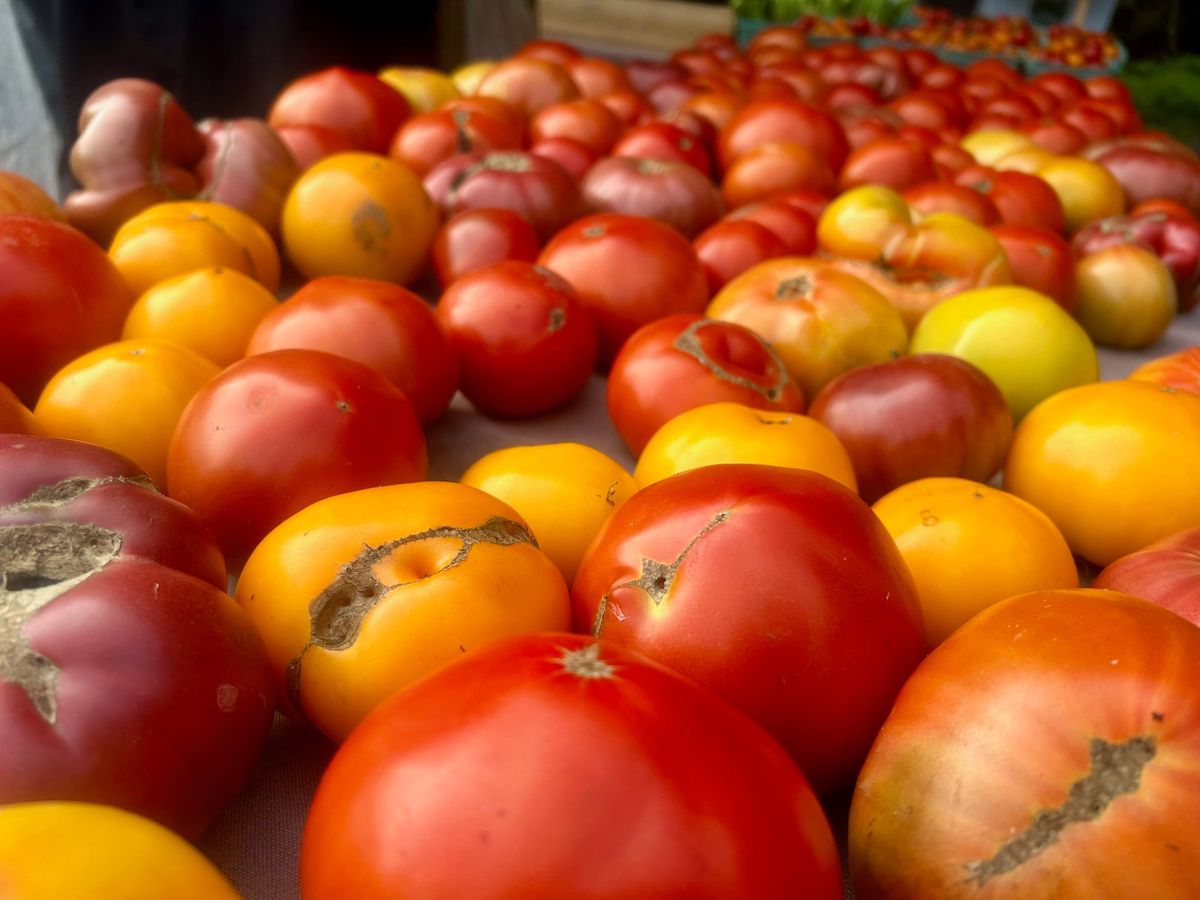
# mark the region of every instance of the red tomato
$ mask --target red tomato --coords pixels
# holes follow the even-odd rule
[[[343,134],[356,150],[386,154],[393,135],[412,111],[404,96],[371,73],[337,66],[302,76],[288,84],[275,99],[268,115],[268,122],[273,127],[300,126],[320,126]]]
[[[717,220],[723,211],[720,195],[708,178],[689,164],[668,160],[613,156],[600,161],[589,170],[580,186],[586,207],[596,213],[616,213],[653,219],[670,226],[689,240]]]
[[[899,191],[936,178],[933,162],[928,150],[918,142],[898,137],[884,137],[871,142],[853,151],[848,157],[839,175],[839,185],[842,190],[864,184],[883,184]]]
[[[618,646],[575,635],[549,633],[494,643],[444,667],[386,702],[344,742],[321,781],[306,826],[301,853],[301,891],[312,900],[409,896],[475,896],[754,897],[785,896],[802,885],[806,898],[830,900],[841,897],[838,857],[829,827],[807,783],[776,743],[749,719],[670,671]]]
[[[1062,104],[1087,97],[1087,91],[1083,83],[1077,77],[1066,72],[1058,71],[1051,71],[1037,74],[1028,80],[1027,85],[1038,87],[1056,96]]]
[[[462,112],[472,115],[481,115],[504,122],[512,133],[524,138],[527,131],[528,121],[523,112],[510,103],[497,97],[477,95],[472,95],[453,98],[442,103],[439,109],[452,112]]]
[[[627,75],[618,64],[604,58],[588,56],[579,56],[562,63],[583,97],[596,98],[615,92],[632,90],[632,86]]]
[[[616,114],[598,100],[592,99],[577,99],[550,105],[538,112],[530,121],[530,138],[534,142],[557,137],[571,138],[583,144],[599,155],[607,153],[622,134],[623,124]]]
[[[946,99],[946,94],[928,89],[919,89],[890,101],[887,108],[909,124],[939,130],[948,127],[961,127],[965,122],[965,111],[960,105]]]
[[[532,144],[529,149],[531,153],[551,160],[557,163],[576,181],[580,181],[600,157],[595,151],[575,140],[567,137],[553,137],[540,140]]]
[[[315,163],[327,156],[355,150],[354,142],[343,132],[319,125],[282,125],[273,127],[294,158],[300,171],[305,170]]]
[[[628,90],[622,90],[601,95],[597,99],[617,115],[626,127],[630,127],[653,115],[653,110],[641,95]]]
[[[981,192],[946,181],[927,181],[908,188],[902,192],[902,197],[910,209],[926,215],[938,212],[951,212],[985,227],[999,224],[1000,215],[994,204]]]
[[[849,821],[849,856],[856,896],[862,900],[936,900],[974,896],[1041,898],[1193,897],[1200,895],[1200,841],[1189,826],[1197,808],[1195,773],[1200,765],[1200,706],[1194,686],[1200,678],[1200,631],[1180,617],[1122,593],[1074,589],[1030,592],[998,603],[971,619],[928,656],[904,686],[866,761],[854,792]]]
[[[379,371],[406,395],[422,423],[432,422],[446,409],[458,387],[458,367],[453,347],[428,304],[413,292],[389,282],[344,276],[325,276],[308,282],[261,321],[248,342],[247,356],[285,349],[320,350],[361,362]]]
[[[506,261],[480,268],[457,279],[440,298],[436,311],[458,354],[461,366],[461,390],[482,413],[495,416],[529,416],[548,411],[579,394],[595,367],[597,339],[594,322],[571,285],[554,272],[526,262]]]
[[[764,226],[782,241],[787,255],[806,256],[812,253],[816,246],[816,222],[814,216],[797,205],[781,199],[743,205],[727,215],[723,221],[734,221],[749,220]]]
[[[529,221],[517,213],[507,209],[479,208],[458,213],[443,225],[435,240],[432,252],[433,265],[438,278],[444,288],[463,274],[493,263],[508,260],[535,261],[540,248],[536,231]]]
[[[1086,145],[1088,138],[1083,132],[1068,122],[1058,118],[1042,118],[1030,120],[1022,124],[1019,130],[1028,135],[1041,148],[1057,155],[1072,155]]]
[[[485,97],[492,97],[503,100],[513,106],[529,120],[544,108],[553,104],[578,98],[579,91],[568,72],[558,63],[531,56],[510,58],[491,68],[478,85],[476,93]]]
[[[788,749],[821,794],[850,784],[898,690],[924,653],[921,618],[915,588],[893,541],[866,504],[847,488],[815,472],[770,466],[728,464],[692,469],[642,489],[611,515],[583,558],[572,589],[576,628],[640,651],[704,685],[766,726]]]
[[[1194,528],[1173,534],[1112,562],[1099,573],[1093,582],[1094,588],[1123,592],[1151,602],[1170,610],[1195,624],[1200,626],[1200,528]]]
[[[521,149],[521,135],[502,120],[477,111],[441,109],[415,116],[401,126],[390,143],[387,155],[404,163],[418,175],[423,177],[442,161],[461,153],[480,152]]]
[[[824,160],[803,146],[793,142],[768,142],[743,154],[726,170],[722,185],[722,193],[729,208],[734,209],[744,205],[795,191],[811,191],[819,193],[832,193],[835,184],[833,175]]]
[[[781,360],[762,337],[742,325],[710,319],[694,314],[677,314],[649,323],[636,331],[616,356],[606,384],[606,405],[611,420],[633,455],[638,456],[656,429],[681,412],[709,403],[732,402],[777,412],[804,412],[804,396],[788,374]]]
[[[1015,171],[997,171],[973,165],[961,171],[955,178],[956,183],[969,187],[982,193],[990,199],[997,209],[1004,224],[1043,228],[1061,234],[1065,231],[1065,219],[1061,201],[1049,184],[1037,176]]]
[[[527,42],[518,49],[514,56],[540,59],[560,65],[565,65],[581,57],[580,51],[570,45],[560,41],[545,39],[535,39]]]
[[[709,155],[700,139],[677,125],[662,121],[654,121],[632,127],[616,142],[611,155],[652,159],[672,160],[689,164],[706,177],[711,177],[712,166]]]
[[[787,249],[780,239],[765,226],[749,220],[723,220],[711,226],[693,240],[693,246],[704,270],[710,295],[714,294],[730,280],[751,266],[770,258],[787,255]]]
[[[428,472],[425,444],[418,419],[408,399],[378,371],[358,362],[315,350],[277,350],[236,362],[199,391],[185,410],[173,437],[168,454],[167,477],[169,494],[194,509],[218,541],[232,570],[238,571],[251,551],[271,529],[300,509],[324,497],[372,486],[423,480]]]
[[[991,227],[992,234],[1000,241],[1008,258],[1014,284],[1028,287],[1052,298],[1070,312],[1076,305],[1075,264],[1070,245],[1058,234],[1047,229],[1027,226],[1002,224]]]
[[[719,165],[723,172],[736,158],[751,149],[769,141],[794,141],[814,150],[822,157],[833,171],[839,171],[849,151],[841,126],[828,112],[797,100],[778,99],[757,100],[737,111],[720,133],[718,144]]]
[[[566,227],[548,243],[537,262],[562,276],[573,286],[594,318],[599,338],[598,366],[607,369],[625,340],[643,324],[676,312],[701,313],[707,301],[707,286],[704,271],[690,244],[678,232],[656,221],[630,216],[612,214],[588,217]]]
[[[0,381],[8,385],[27,405],[33,405],[46,381],[67,363],[91,349],[118,339],[132,300],[120,274],[103,251],[77,229],[41,216],[12,214],[0,216],[0,330],[4,335],[4,351],[0,355]]]

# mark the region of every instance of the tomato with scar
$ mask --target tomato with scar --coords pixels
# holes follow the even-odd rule
[[[156,492],[147,475],[126,458],[79,441],[0,434],[0,747],[0,804],[46,800],[75,800],[119,806],[158,821],[188,837],[196,838],[243,786],[265,743],[276,705],[264,646],[246,614],[223,592],[227,572],[215,543],[188,508]]]
[[[279,525],[258,545],[241,574],[236,596],[264,636],[285,711],[294,718],[306,719],[332,739],[341,741],[366,714],[391,694],[447,662],[496,638],[542,631],[567,630],[571,617],[567,587],[557,567],[538,547],[527,524],[509,505],[477,489],[454,483],[424,482],[380,487],[333,496],[305,508]]]
[[[1166,609],[1118,592],[1074,589],[1031,592],[999,602],[966,623],[928,656],[904,686],[864,765],[852,798],[849,822],[849,860],[856,896],[862,900],[947,900],[951,898],[1187,898],[1200,896],[1200,832],[1196,830],[1200,760],[1200,629]]]

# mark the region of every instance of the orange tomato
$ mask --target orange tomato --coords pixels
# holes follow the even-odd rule
[[[1200,346],[1194,346],[1148,361],[1137,368],[1128,376],[1131,380],[1142,381],[1170,387],[1200,395]]]
[[[1200,526],[1200,482],[1195,469],[1196,450],[1200,447],[1200,397],[1186,392],[1137,381],[1111,381],[1081,386],[1056,394],[1035,407],[1016,430],[1004,473],[1004,487],[1043,510],[1059,527],[1074,552],[1101,566],[1177,531]]]
[[[14,172],[0,171],[0,214],[13,213],[28,213],[44,216],[62,222],[66,222],[66,215],[54,200],[34,182]]]
[[[439,212],[417,176],[404,164],[380,155],[356,152],[331,155],[312,166],[297,179],[285,203],[282,221],[283,242],[290,260],[309,279],[325,275],[348,275],[409,284],[419,276],[439,226]]]
[[[6,433],[23,434],[40,434],[41,430],[34,418],[32,413],[8,386],[0,381],[0,434]]]
[[[161,340],[143,339],[110,343],[77,358],[54,375],[43,390],[33,414],[46,435],[90,442],[120,453],[136,462],[160,488],[165,488],[167,450],[176,425],[190,399],[221,370],[216,364],[183,346]]]
[[[872,508],[894,539],[917,585],[928,645],[936,646],[976,613],[1005,598],[1032,590],[1079,587],[1078,574],[1071,551],[1059,530],[1042,511],[1013,495],[967,479],[940,477],[922,479],[902,485],[877,501]]]
[[[879,256],[884,246],[909,230],[913,222],[911,211],[901,195],[890,188],[880,185],[865,185],[843,192],[826,206],[818,221],[817,234],[819,246],[832,256],[860,259],[873,259]]]
[[[449,661],[492,640],[525,633],[570,630],[571,613],[567,587],[556,565],[537,547],[526,523],[510,506],[482,491],[455,483],[425,482],[379,487],[337,495],[314,503],[277,526],[255,549],[241,573],[236,596],[260,630],[277,675],[282,702],[289,715],[305,717],[332,739],[341,741],[365,715],[389,695]]]
[[[278,252],[270,235],[257,221],[241,211],[219,203],[188,200],[155,204],[130,219],[117,231],[108,254],[122,275],[133,296],[138,296],[165,279],[210,266],[220,266],[236,270],[257,280],[273,293],[279,289],[280,263]]]
[[[80,802],[35,802],[0,806],[0,897],[27,900],[48,900],[116,898],[123,900],[154,900],[168,895],[175,900],[239,900],[239,894],[200,852],[168,829],[152,821],[117,808]]]
[[[261,320],[279,305],[275,296],[253,279],[235,270],[214,266],[170,278],[153,286],[137,300],[127,316],[122,339],[155,338],[173,342],[191,349],[223,368],[242,358],[252,334]]]
[[[635,480],[616,461],[596,449],[576,443],[558,443],[545,445],[509,447],[489,453],[472,464],[460,478],[461,483],[481,490],[511,505],[528,523],[539,546],[559,568],[568,584],[572,582],[585,550],[609,516],[637,490]]]
[[[643,449],[633,474],[640,489],[686,470],[726,463],[748,463],[811,470],[836,480],[852,490],[857,490],[856,478],[849,455],[833,432],[820,422],[802,414],[767,411],[732,402],[720,402],[696,407],[675,416],[658,429]]]

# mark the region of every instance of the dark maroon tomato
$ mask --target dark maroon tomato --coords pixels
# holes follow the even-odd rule
[[[529,152],[508,152],[460,154],[444,161],[433,169],[424,180],[425,189],[447,217],[466,210],[482,208],[503,208],[519,213],[533,224],[542,240],[547,239],[578,216],[581,206],[579,188],[568,172],[552,160]]]
[[[704,270],[710,295],[714,295],[730,280],[753,265],[771,258],[787,255],[787,249],[781,240],[765,226],[749,220],[724,220],[716,223],[700,234],[693,242],[693,246]]]
[[[199,391],[184,411],[168,450],[167,474],[169,493],[192,508],[216,537],[232,570],[238,571],[259,541],[274,527],[305,506],[331,495],[381,485],[423,480],[427,473],[426,447],[420,423],[408,398],[378,371],[357,361],[314,350],[290,349],[256,355],[231,365]]]
[[[393,136],[412,110],[404,96],[371,73],[338,66],[305,75],[288,84],[275,99],[268,116],[268,123],[273,127],[302,126],[319,126],[343,134],[356,149],[381,154],[386,153]]]
[[[734,402],[771,411],[804,412],[804,396],[788,374],[785,365],[761,336],[738,324],[703,318],[697,314],[676,314],[649,323],[634,333],[616,356],[606,384],[606,404],[611,421],[635,457],[658,428],[679,413],[711,402]]]
[[[553,409],[581,392],[595,366],[598,339],[592,318],[569,283],[550,270],[525,262],[507,261],[480,268],[457,279],[441,297],[436,312],[447,331],[460,359],[462,392],[482,413],[495,416],[530,416]]]
[[[647,159],[632,157],[611,157],[594,164],[580,184],[586,209],[594,213],[613,213],[650,218],[665,223],[690,239],[717,220],[723,212],[720,194],[712,182],[691,165],[671,160]]]
[[[536,259],[540,248],[536,231],[531,223],[518,213],[504,209],[481,208],[458,213],[442,226],[435,240],[432,252],[434,270],[443,288],[466,273],[491,264],[508,260],[515,260],[531,262]]]
[[[834,379],[821,390],[810,405],[809,414],[835,432],[850,456],[862,497],[870,503],[897,486],[925,477],[952,476],[987,482],[1003,464],[1012,435],[1012,417],[1000,390],[983,372],[964,360],[941,354],[918,354],[851,370]]]
[[[837,854],[829,827],[808,784],[777,743],[745,716],[680,676],[624,648],[572,634],[547,634],[497,642],[457,660],[386,702],[348,737],[324,775],[308,819],[301,851],[301,885],[307,900],[417,896],[765,898],[791,896],[829,900],[842,897]]]
[[[901,685],[924,655],[921,614],[914,585],[894,542],[867,505],[849,489],[814,471],[737,463],[692,469],[641,489],[610,516],[584,556],[572,588],[575,629],[630,647],[699,682],[764,725],[790,752],[820,794],[850,786]]]
[[[0,531],[15,526],[83,526],[120,535],[119,557],[142,557],[196,577],[224,590],[227,586],[226,566],[216,542],[188,507],[160,493],[144,471],[127,458],[99,446],[76,441],[26,435],[0,434]]]
[[[676,312],[701,313],[708,300],[704,272],[690,244],[679,233],[658,221],[633,216],[605,215],[587,217],[567,227],[546,245],[537,262],[565,278],[573,286],[595,321],[599,338],[598,365],[606,369],[626,339],[643,324]]]

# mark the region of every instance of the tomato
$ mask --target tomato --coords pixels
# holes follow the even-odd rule
[[[618,91],[632,91],[632,86],[623,69],[616,63],[604,58],[592,56],[582,56],[566,61],[563,65],[579,90],[581,97],[596,98]]]
[[[990,227],[999,223],[1000,215],[994,204],[982,193],[952,182],[933,180],[910,186],[902,192],[902,197],[909,209],[922,215],[944,212],[953,213],[983,227]]]
[[[1074,232],[1091,222],[1123,213],[1126,207],[1126,197],[1121,184],[1104,166],[1079,157],[1060,157],[1038,167],[1037,175],[1048,183],[1058,195],[1062,204],[1067,232]]]
[[[438,300],[437,314],[459,358],[461,371],[460,389],[479,411],[490,416],[530,416],[549,411],[576,396],[583,388],[596,365],[597,329],[575,290],[562,277],[544,267],[521,261],[505,261],[475,270],[457,279]]]
[[[775,349],[806,398],[813,398],[823,385],[842,372],[860,365],[882,361],[903,353],[908,337],[902,318],[881,294],[858,278],[839,271],[821,260],[797,257],[784,257],[755,265],[725,285],[708,304],[706,316],[740,324],[762,335]]]
[[[41,430],[31,412],[8,386],[0,382],[0,434],[40,434]]]
[[[1005,224],[992,226],[991,231],[1004,248],[1013,276],[1013,283],[1036,291],[1052,298],[1069,312],[1077,306],[1075,264],[1070,245],[1059,234],[1044,228]]]
[[[253,356],[229,367],[197,393],[181,418],[168,449],[167,482],[170,495],[192,507],[217,538],[232,568],[236,570],[266,533],[295,512],[325,496],[376,485],[424,479],[427,472],[425,441],[409,399],[379,372],[358,362],[315,350],[280,350]]]
[[[317,125],[344,134],[355,150],[378,154],[385,153],[394,134],[412,110],[404,95],[371,73],[338,66],[303,75],[285,86],[273,102],[267,117],[270,126]]]
[[[461,94],[468,97],[474,95],[481,80],[497,63],[492,60],[480,60],[464,64],[453,70],[448,77]]]
[[[511,58],[497,64],[484,75],[475,92],[479,95],[501,99],[511,104],[530,119],[543,109],[556,103],[573,100],[579,97],[579,91],[568,72],[558,63],[529,56]]]
[[[1144,381],[1193,393],[1200,394],[1200,346],[1192,346],[1151,360],[1139,366],[1128,376],[1131,380]]]
[[[224,367],[242,358],[252,334],[260,322],[279,305],[275,296],[255,280],[235,270],[211,266],[160,281],[139,297],[129,312],[121,335],[124,340],[153,339],[169,341],[185,347]]]
[[[814,149],[825,161],[832,171],[839,171],[848,154],[848,147],[842,128],[829,113],[798,100],[780,99],[766,99],[752,102],[738,110],[722,129],[719,137],[718,154],[721,171],[728,168],[738,156],[768,141],[793,141]]]
[[[172,201],[151,206],[124,223],[117,232],[109,249],[109,257],[120,272],[133,296],[137,297],[159,282],[172,277],[215,265],[241,272],[258,281],[270,292],[278,290],[280,279],[280,260],[274,241],[262,225],[245,213],[223,204],[201,201]]]
[[[586,208],[596,213],[611,213],[655,219],[673,227],[689,240],[717,220],[723,212],[720,194],[706,176],[689,164],[668,160],[613,156],[594,164],[580,184]]]
[[[577,59],[581,56],[580,51],[571,45],[558,41],[546,39],[535,39],[527,42],[514,53],[516,57],[541,59],[561,65],[565,65],[572,60]]]
[[[7,171],[0,171],[0,215],[18,213],[37,215],[61,221],[66,221],[66,215],[54,200],[34,182],[15,172]]]
[[[994,287],[968,291],[947,299],[928,312],[914,330],[909,350],[913,353],[948,353],[973,363],[996,383],[1009,405],[1015,421],[1020,421],[1036,404],[1056,393],[1098,379],[1100,366],[1095,348],[1082,327],[1059,305],[1050,298],[1022,287]]]
[[[635,482],[642,488],[684,471],[728,463],[753,464],[815,471],[854,490],[857,486],[851,460],[834,433],[815,419],[797,413],[771,412],[735,402],[725,401],[701,405],[680,412],[657,429],[642,449],[634,473]]]
[[[712,175],[712,165],[708,152],[698,138],[677,125],[663,121],[653,121],[632,127],[621,136],[612,149],[612,155],[649,159],[663,159],[687,163],[707,177]]]
[[[462,484],[479,489],[510,505],[528,524],[538,546],[557,565],[568,585],[573,580],[583,554],[605,520],[638,489],[635,480],[616,461],[591,447],[576,443],[557,443],[532,446],[515,446],[493,451],[474,462],[459,479]]]
[[[654,115],[654,111],[641,95],[628,90],[622,90],[601,95],[597,99],[617,115],[627,128],[635,125]]]
[[[704,685],[766,726],[787,747],[820,794],[833,791],[852,780],[898,688],[924,653],[916,592],[891,538],[854,492],[817,473],[769,466],[725,465],[684,473],[641,490],[610,517],[585,556],[572,590],[576,628],[642,652]]]
[[[566,137],[579,141],[600,156],[610,151],[621,135],[623,124],[617,115],[596,99],[577,99],[553,104],[542,109],[530,121],[530,138],[534,142],[556,137]]]
[[[1175,317],[1178,306],[1176,287],[1170,271],[1153,252],[1135,244],[1118,244],[1097,250],[1078,260],[1076,270],[1078,302],[1074,313],[1090,336],[1099,344],[1127,349],[1138,349],[1150,346],[1162,337]]]
[[[390,66],[381,70],[378,75],[379,79],[402,94],[415,114],[427,113],[437,108],[447,101],[459,97],[460,92],[448,75],[435,69],[420,67],[410,67]]]
[[[5,336],[4,352],[0,355],[0,383],[6,384],[25,404],[32,405],[52,374],[76,356],[116,338],[132,300],[120,274],[103,252],[82,233],[69,226],[38,216],[0,215],[0,325]]]
[[[521,150],[521,133],[505,121],[478,111],[466,109],[452,110],[442,109],[421,114],[409,119],[396,133],[387,150],[388,156],[404,164],[417,175],[423,178],[439,163],[459,153]]]
[[[1013,171],[1000,172],[970,167],[961,171],[955,178],[956,183],[970,187],[988,197],[996,207],[1004,224],[1043,228],[1061,235],[1066,228],[1062,204],[1057,194],[1046,181],[1035,175]]]
[[[530,222],[518,213],[506,209],[481,208],[459,212],[447,221],[438,232],[432,251],[433,267],[443,288],[464,274],[490,264],[507,260],[534,261],[540,249],[536,230]]]
[[[839,187],[844,190],[863,184],[884,184],[899,191],[924,182],[934,180],[936,175],[929,151],[921,144],[903,137],[881,137],[862,146],[850,153],[839,174]]]
[[[870,503],[903,483],[935,475],[954,476],[985,482],[998,472],[1004,461],[1012,436],[1012,416],[997,386],[974,365],[955,357],[939,354],[917,354],[851,369],[825,385],[810,404],[809,415],[833,431],[847,451],[853,465],[860,495]]]
[[[787,255],[802,256],[810,255],[816,248],[815,217],[784,198],[741,206],[725,216],[724,221],[752,221],[764,226],[782,241]]]
[[[729,281],[751,266],[769,259],[786,255],[788,250],[775,234],[764,226],[750,220],[734,220],[724,219],[709,227],[693,241],[693,246],[704,269],[710,294],[715,294]]]
[[[307,283],[261,321],[248,342],[246,356],[284,349],[303,349],[323,351],[361,362],[377,370],[405,394],[422,423],[432,422],[446,410],[458,387],[459,369],[454,347],[429,305],[409,290],[387,282],[351,277],[326,276]]]
[[[167,450],[173,433],[184,409],[196,393],[220,372],[220,366],[181,345],[157,339],[135,339],[104,345],[72,361],[51,378],[42,393],[33,412],[42,431],[47,435],[98,444],[132,459],[160,486],[165,486]]]
[[[285,204],[282,224],[283,240],[289,259],[307,279],[326,275],[343,275],[409,283],[419,276],[438,227],[438,212],[416,175],[403,164],[375,154],[345,153],[327,157],[306,170],[297,180]]]
[[[300,172],[304,171],[323,158],[338,153],[352,151],[356,149],[353,143],[344,133],[317,125],[291,125],[275,127],[276,132],[295,160]]]
[[[262,119],[244,117],[233,119],[209,119],[200,123],[199,131],[205,141],[205,153],[197,165],[196,172],[202,183],[200,196],[209,201],[230,206],[243,211],[265,228],[274,239],[278,239],[281,211],[288,191],[300,172],[290,151],[274,130]]]
[[[1101,566],[1175,532],[1200,525],[1200,487],[1187,461],[1200,438],[1200,396],[1137,381],[1111,381],[1065,390],[1040,404],[1017,429],[1005,470],[1005,488],[1045,511],[1065,535],[1074,552]]]
[[[484,116],[493,120],[499,120],[505,124],[510,134],[515,135],[523,141],[527,138],[528,120],[522,111],[507,101],[495,97],[470,94],[451,99],[442,104],[441,110],[457,114],[466,114],[470,116]]]
[[[438,165],[425,177],[424,188],[447,217],[464,210],[480,208],[504,208],[519,213],[535,226],[540,239],[546,240],[578,216],[581,209],[579,188],[569,174],[553,160],[527,152],[509,152],[459,154]]]
[[[564,629],[570,617],[566,586],[556,566],[537,548],[526,525],[508,505],[476,489],[453,483],[426,482],[388,486],[328,496],[284,520],[255,548],[238,581],[237,599],[263,634],[285,711],[310,722],[333,740],[342,741],[363,717],[392,693],[471,649],[503,636]]]
[[[1168,145],[1161,150],[1153,146],[1140,145],[1132,142],[1122,145],[1118,145],[1098,155],[1096,159],[1120,186],[1131,205],[1157,198],[1171,199],[1182,204],[1194,215],[1200,215],[1200,162],[1194,154],[1185,155]]]
[[[545,246],[538,259],[538,263],[562,276],[573,286],[595,321],[598,335],[598,365],[606,370],[625,340],[643,324],[673,313],[701,313],[707,301],[707,285],[703,269],[690,244],[678,232],[659,222],[636,217],[612,214],[587,217],[563,229]],[[621,278],[613,278],[613,272],[621,272]]]
[[[8,805],[0,809],[0,866],[5,878],[0,884],[6,895],[31,900],[57,900],[64,897],[121,897],[125,900],[152,900],[166,891],[179,900],[239,900],[240,895],[200,852],[169,830],[139,816],[110,807],[82,803],[46,802]]]
[[[1076,127],[1061,119],[1051,118],[1044,118],[1030,121],[1021,126],[1021,130],[1030,136],[1041,149],[1057,155],[1068,155],[1079,151],[1088,141],[1087,136]]]
[[[834,177],[824,160],[802,145],[794,142],[768,142],[742,154],[727,168],[722,183],[722,192],[727,206],[732,209],[794,191],[811,191],[826,194],[834,191]]]
[[[532,144],[529,149],[532,154],[549,159],[558,164],[576,181],[580,181],[600,157],[594,151],[577,141],[566,137],[554,137],[540,140]]]
[[[819,805],[800,772],[762,729],[694,684],[624,648],[577,635],[553,634],[514,639],[477,651],[391,699],[344,743],[322,779],[307,823],[301,851],[301,890],[313,900],[351,895],[367,900],[400,894],[554,896],[600,893],[626,897],[681,895],[698,898],[785,895],[799,885],[815,900],[832,900],[841,894],[836,847]],[[611,829],[614,822],[637,822],[636,836]],[[449,758],[458,761],[453,776],[433,777]],[[538,778],[528,778],[531,755],[538,759]]]
[[[936,900],[974,896],[1008,896],[1028,898],[1187,897],[1200,892],[1200,845],[1189,827],[1196,805],[1192,772],[1200,762],[1200,710],[1193,687],[1200,675],[1200,631],[1175,615],[1125,595],[1106,591],[1060,590],[1023,594],[994,605],[964,626],[930,654],[905,685],[861,772],[850,809],[849,856],[856,896],[866,900]]]

